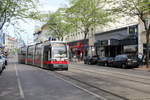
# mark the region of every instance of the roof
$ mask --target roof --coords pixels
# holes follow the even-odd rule
[[[133,25],[132,25],[120,28],[107,31],[101,32],[96,33],[95,36],[105,34],[109,34],[111,32],[115,32],[121,30],[127,29],[129,27],[133,26],[137,26],[137,24]]]
[[[17,41],[17,39],[12,37],[8,37],[8,40]]]

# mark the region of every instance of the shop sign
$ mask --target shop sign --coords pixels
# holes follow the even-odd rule
[[[125,54],[127,52],[136,52],[137,50],[137,45],[126,45],[128,46],[124,46],[124,50]]]

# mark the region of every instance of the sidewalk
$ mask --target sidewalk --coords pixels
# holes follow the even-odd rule
[[[150,73],[150,67],[148,68],[147,69],[146,65],[141,65],[143,66],[138,66],[140,67],[134,69],[138,70],[149,71]]]

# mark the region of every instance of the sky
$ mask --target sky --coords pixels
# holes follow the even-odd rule
[[[68,5],[67,0],[40,0],[41,7],[40,10],[43,11],[55,11],[60,7],[64,7],[67,3]]]
[[[26,20],[26,22],[20,20],[18,25],[21,30],[24,30],[24,32],[20,33],[22,39],[24,40],[26,44],[31,44],[29,43],[33,42],[33,34],[35,30],[36,26],[38,26],[38,23],[32,20]],[[68,0],[39,0],[39,11],[44,12],[50,12],[48,11],[53,12],[55,12],[58,8],[63,7],[68,4],[67,1]],[[12,26],[11,26],[7,28],[7,34],[12,35],[10,36],[16,37],[14,30]]]

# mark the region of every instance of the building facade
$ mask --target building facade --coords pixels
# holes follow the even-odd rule
[[[124,53],[127,49],[132,49],[133,51],[133,47],[137,49],[136,50],[137,52],[138,37],[138,17],[131,17],[127,16],[123,18],[121,18],[115,22],[111,22],[104,26],[96,26],[91,28],[87,37],[88,45],[88,49],[87,47],[83,50],[88,50],[88,54],[87,55],[92,55],[99,54],[99,56],[114,56],[118,54]],[[77,45],[78,45],[78,43],[81,43],[82,46],[84,44],[79,41],[84,41],[84,33],[79,31],[77,32],[72,33],[65,37],[69,44],[70,42],[71,44],[73,43]],[[129,41],[129,42],[131,41],[134,40],[134,42],[135,43],[131,44],[126,43]],[[115,49],[115,52],[109,52],[113,50],[114,51]],[[135,32],[133,34],[131,31],[131,30]],[[96,46],[97,46],[97,48],[93,48]],[[127,46],[130,45],[130,48]],[[77,47],[79,46],[75,46]],[[85,55],[87,54],[83,54]],[[71,48],[72,50],[72,47]]]
[[[4,45],[5,43],[5,32],[4,34],[2,30],[0,30],[0,52],[3,52],[5,47]]]
[[[0,31],[0,44],[3,45],[5,44],[5,34],[1,29]]]
[[[124,18],[120,18],[120,20],[116,22],[107,23],[110,25],[102,26],[97,26],[93,28],[91,28],[87,37],[87,39],[84,39],[84,33],[79,30],[78,30],[75,32],[65,36],[64,39],[67,41],[70,48],[70,52],[71,56],[88,55],[94,55],[96,54],[103,57],[106,56],[111,56],[113,57],[119,54],[128,53],[132,53],[137,54],[142,53],[142,55],[145,51],[146,35],[143,25],[144,26],[137,16],[135,17],[130,17],[128,16]],[[47,34],[48,32],[45,27],[43,27],[41,28],[35,32],[34,37],[35,43],[43,42],[47,40],[49,40],[49,38]],[[148,15],[147,15],[148,21],[148,25],[149,23],[150,16]]]
[[[94,50],[96,50],[96,54],[100,56],[101,57],[113,57],[119,54],[127,53],[131,53],[136,54],[138,53],[138,25],[131,25],[133,26],[129,26],[113,30],[108,31],[95,34],[95,41],[96,39],[95,45],[96,49]]]
[[[16,38],[9,36],[11,35],[6,35],[5,38],[5,50],[8,52],[15,52],[15,51],[18,47],[18,43]]]

